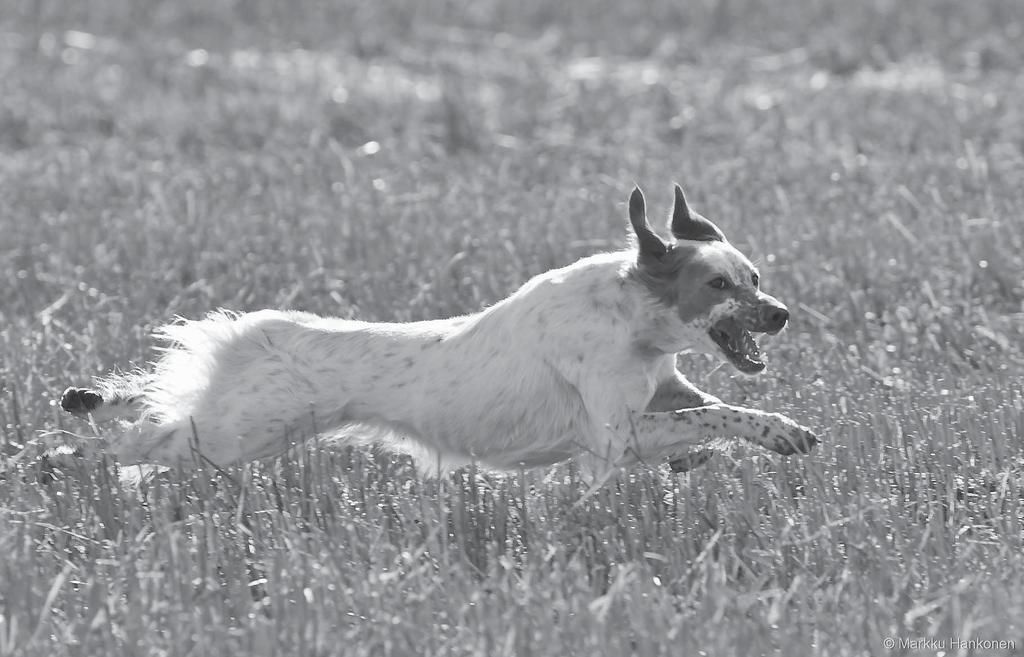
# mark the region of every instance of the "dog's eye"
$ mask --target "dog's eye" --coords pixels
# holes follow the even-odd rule
[[[708,284],[712,287],[716,289],[724,290],[730,288],[730,282],[725,278],[720,276],[711,280]]]
[[[759,276],[757,273],[753,273],[751,278],[752,282],[752,283],[755,288],[759,286]]]

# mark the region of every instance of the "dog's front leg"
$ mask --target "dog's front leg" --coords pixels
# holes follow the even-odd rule
[[[708,406],[664,412],[646,412],[634,415],[628,425],[612,427],[615,432],[628,437],[627,449],[618,465],[626,465],[639,461],[655,461],[663,457],[675,455],[689,447],[704,445],[709,438],[722,436],[742,438],[783,455],[808,452],[819,442],[813,432],[783,415],[719,403]]]
[[[673,362],[666,378],[660,382],[646,410],[650,412],[663,412],[707,406],[722,403],[720,399],[700,390],[680,373]],[[714,450],[704,447],[673,458],[669,463],[673,472],[679,473],[689,471],[705,464],[714,454]]]
[[[652,398],[647,407],[647,412],[662,412],[706,406],[722,403],[720,399],[699,389],[683,376],[680,372],[673,370],[672,375],[659,383]]]

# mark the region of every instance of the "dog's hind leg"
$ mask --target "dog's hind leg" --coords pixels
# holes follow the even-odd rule
[[[46,449],[41,455],[38,462],[38,482],[47,484],[60,479],[63,474],[82,472],[83,468],[95,467],[97,454],[109,454],[119,463],[122,481],[138,481],[164,469],[171,461],[164,459],[162,463],[151,463],[149,451],[156,452],[176,437],[174,427],[169,428],[147,421],[140,421],[103,431],[99,435],[81,438],[73,443],[67,443]]]
[[[135,423],[141,418],[144,379],[141,373],[98,380],[96,388],[68,387],[62,394],[59,402],[62,409],[69,414],[98,423],[116,419]],[[106,449],[108,442],[106,436],[77,440],[72,444],[61,444],[45,450],[39,461],[39,482],[47,483],[57,478],[56,471],[81,468],[82,464],[90,461],[92,453],[97,449]],[[137,432],[141,429],[136,426],[125,431]]]

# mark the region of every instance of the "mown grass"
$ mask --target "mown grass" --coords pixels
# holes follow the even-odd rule
[[[5,1],[0,11],[0,269],[8,283],[0,288],[0,655],[289,655],[882,655],[885,637],[1008,640],[1015,646],[976,654],[1019,654],[1024,648],[1024,329],[1024,83],[1024,12],[1014,0],[846,3],[838,0],[593,3],[401,2]],[[810,457],[781,459],[742,446],[688,476],[637,468],[587,500],[571,466],[501,477],[474,471],[422,482],[401,459],[325,447],[296,452],[280,462],[227,472],[174,473],[139,492],[118,486],[115,465],[100,459],[50,481],[35,460],[43,448],[92,431],[60,417],[51,401],[65,385],[151,358],[148,330],[176,314],[195,317],[215,308],[287,307],[368,319],[409,320],[470,311],[503,297],[534,273],[622,243],[628,188],[639,181],[655,207],[666,208],[673,179],[761,265],[765,287],[794,309],[793,327],[770,345],[771,370],[758,380],[740,379],[696,356],[681,362],[699,384],[730,401],[781,411],[820,429],[826,443]]]

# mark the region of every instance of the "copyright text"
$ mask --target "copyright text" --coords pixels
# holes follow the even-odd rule
[[[972,638],[953,637],[912,638],[898,637],[887,637],[883,639],[883,647],[888,650],[911,651],[946,651],[1004,650],[1011,651],[1016,650],[1016,642],[1012,640],[999,640]]]

